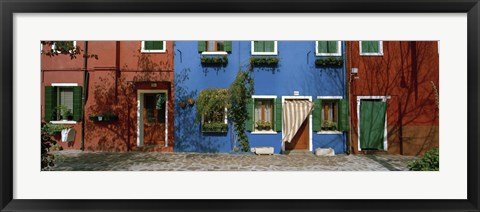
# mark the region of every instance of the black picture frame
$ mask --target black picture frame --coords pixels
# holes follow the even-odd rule
[[[258,0],[254,1],[238,0],[176,0],[146,0],[138,2],[134,0],[69,1],[63,0],[0,0],[1,18],[1,41],[0,45],[1,53],[0,61],[1,67],[0,73],[1,87],[0,98],[2,102],[0,106],[0,118],[1,122],[0,131],[0,211],[65,211],[69,210],[84,211],[357,211],[388,210],[411,211],[479,211],[479,145],[478,106],[480,85],[479,70],[479,20],[480,6],[477,0],[415,0],[409,1],[387,0],[339,0],[335,1],[325,0]],[[320,13],[324,12],[335,13],[361,13],[365,12],[378,13],[467,13],[468,23],[468,165],[468,196],[466,200],[113,200],[25,200],[13,199],[13,159],[12,155],[13,137],[13,112],[15,108],[13,104],[13,14],[18,13],[84,13],[112,13],[125,12],[148,13],[183,13],[218,12],[241,13],[249,12],[274,13],[278,12],[311,13]]]

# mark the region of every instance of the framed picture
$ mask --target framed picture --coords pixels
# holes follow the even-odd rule
[[[292,1],[225,2],[208,0],[173,2],[159,0],[150,2],[110,1],[71,3],[62,1],[2,2],[1,81],[1,185],[0,211],[40,211],[63,210],[98,211],[124,210],[187,211],[341,211],[400,210],[411,211],[432,210],[479,211],[478,128],[478,37],[479,6],[477,0],[458,3],[452,0],[427,2],[323,1],[296,2]],[[41,145],[33,144],[40,134]]]

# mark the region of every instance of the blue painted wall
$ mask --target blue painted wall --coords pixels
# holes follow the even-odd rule
[[[201,90],[211,87],[228,88],[234,80],[239,69],[244,69],[249,66],[249,60],[251,56],[251,41],[232,41],[232,51],[228,55],[228,65],[218,67],[203,67],[200,62],[201,55],[198,51],[198,41],[175,41],[175,116],[175,142],[174,151],[179,152],[231,152],[234,147],[232,127],[230,122],[229,132],[224,134],[206,134],[201,132],[200,125],[195,119],[195,106],[182,108],[177,103],[189,97],[195,98]],[[344,68],[321,68],[315,66],[315,60],[322,57],[315,56],[315,41],[278,41],[278,57],[280,61],[278,65],[274,67],[253,68],[252,75],[255,81],[255,95],[264,95],[293,96],[293,91],[299,91],[301,96],[311,96],[312,100],[320,96],[345,96],[345,73]],[[345,152],[345,134],[318,134],[313,131],[312,142],[313,151],[319,147],[325,148],[332,147],[337,154]],[[251,147],[260,146],[273,146],[276,154],[281,152],[281,131],[273,135],[260,135],[247,133]],[[344,45],[342,41],[342,59],[344,55]]]

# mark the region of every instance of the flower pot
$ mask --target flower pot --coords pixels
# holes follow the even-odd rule
[[[268,131],[270,131],[270,126],[265,126],[265,130]]]
[[[196,101],[192,98],[189,98],[187,101],[190,106],[193,106],[195,102]]]
[[[186,102],[182,101],[183,102],[179,102],[179,106],[182,108],[184,108],[186,106]]]

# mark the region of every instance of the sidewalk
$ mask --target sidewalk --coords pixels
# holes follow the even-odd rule
[[[404,171],[408,170],[407,162],[417,158],[412,156],[390,155],[340,155],[329,157],[320,157],[313,155],[246,155],[202,153],[168,153],[146,152],[86,152],[66,150],[66,151],[53,152],[56,156],[56,166],[51,170],[58,171]]]

